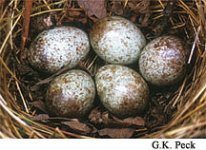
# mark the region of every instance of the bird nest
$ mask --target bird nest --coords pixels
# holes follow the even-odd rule
[[[8,1],[4,0],[0,0],[0,106],[0,138],[101,138],[105,137],[118,138],[143,138],[181,138],[206,137],[206,41],[206,1],[202,0],[180,0],[176,1],[164,0],[123,0],[119,1],[115,0],[57,0],[50,0],[26,1],[14,0]],[[128,19],[135,23],[143,32],[147,40],[147,42],[161,35],[175,35],[180,37],[188,47],[189,51],[189,57],[187,61],[187,74],[180,84],[162,89],[151,87],[150,102],[146,112],[142,115],[121,119],[114,116],[104,109],[98,101],[94,105],[93,109],[86,117],[81,119],[49,116],[46,108],[44,104],[45,91],[50,81],[55,77],[69,69],[65,68],[50,76],[34,71],[28,64],[24,55],[24,50],[29,48],[31,42],[36,36],[40,32],[53,26],[68,25],[79,27],[88,33],[93,24],[101,18],[112,15],[117,15]],[[87,71],[92,76],[94,76],[98,68],[105,64],[94,52],[90,52],[86,59],[81,61],[77,67]]]

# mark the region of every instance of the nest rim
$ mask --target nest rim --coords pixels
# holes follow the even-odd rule
[[[176,7],[181,8],[181,9],[177,11],[179,15],[186,13],[187,17],[183,16],[180,20],[184,23],[184,19],[188,19],[190,22],[190,30],[185,29],[185,35],[187,40],[192,41],[190,45],[190,55],[188,60],[188,64],[194,63],[194,65],[183,81],[171,97],[167,107],[173,107],[178,108],[176,112],[172,114],[172,119],[162,126],[150,133],[139,136],[142,138],[160,138],[164,137],[169,138],[181,138],[202,137],[206,137],[206,119],[204,116],[206,112],[204,108],[206,105],[206,36],[206,25],[204,22],[204,12],[202,12],[206,7],[206,2],[202,2],[192,1],[187,3],[182,0],[177,2]],[[0,119],[3,125],[0,128],[0,137],[3,138],[52,138],[50,137],[66,138],[70,137],[77,138],[96,138],[94,137],[73,132],[62,130],[57,127],[52,127],[42,123],[31,120],[36,111],[31,112],[24,94],[25,94],[22,90],[22,85],[17,75],[17,72],[14,67],[9,64],[12,57],[13,49],[17,49],[13,59],[15,59],[17,63],[21,63],[21,59],[19,56],[21,53],[20,47],[18,47],[14,41],[16,35],[21,35],[20,32],[23,27],[21,22],[23,17],[23,11],[18,9],[18,1],[12,1],[6,6],[1,8],[0,11],[3,15],[0,19],[0,23],[3,23],[3,26],[9,24],[8,29],[0,28],[1,33],[5,38],[0,39],[1,46],[0,49],[0,83],[1,81],[0,90]],[[50,3],[45,2],[36,8],[36,11],[42,7],[47,7],[48,10],[33,13],[31,17],[37,16],[49,12],[60,12],[65,8],[50,8],[54,5],[63,3],[66,1],[61,1],[48,4]],[[157,1],[158,5],[154,5],[153,13],[158,15],[154,15],[154,20],[161,16],[161,13],[158,14],[158,11],[162,12],[165,7],[164,1]],[[82,65],[90,69],[91,73],[96,70],[90,65],[96,61],[97,57],[91,54],[92,55],[91,60],[85,61]],[[15,85],[22,103],[21,107],[16,104],[17,95],[9,89],[12,83]],[[181,24],[175,24],[175,20],[169,20],[174,24],[171,28],[181,28]],[[13,7],[13,12],[18,11],[17,15],[8,9]],[[12,20],[7,18],[8,14],[13,16]],[[126,8],[128,0],[123,1]],[[148,35],[147,39],[153,38]],[[195,7],[190,9],[189,6]],[[97,70],[99,66],[95,66]],[[16,31],[13,29],[19,29]],[[27,96],[31,98],[31,95]]]

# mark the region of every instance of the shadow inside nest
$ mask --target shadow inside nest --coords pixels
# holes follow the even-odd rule
[[[58,127],[59,129],[77,134],[84,135],[92,137],[119,138],[140,137],[146,134],[159,130],[159,127],[164,125],[170,120],[172,115],[176,109],[175,107],[168,107],[171,98],[176,90],[178,86],[171,87],[164,91],[154,87],[151,87],[150,102],[145,111],[141,114],[126,118],[122,119],[115,116],[106,110],[100,103],[98,96],[96,96],[95,101],[93,108],[85,117],[78,119],[71,119],[63,117],[57,117],[49,115],[47,108],[45,105],[45,94],[49,83],[59,74],[55,75],[40,74],[33,69],[27,64],[19,64],[14,62],[16,69],[18,77],[21,83],[21,87],[25,94],[25,99],[31,99],[27,102],[30,109],[30,113],[33,114],[31,120],[39,122],[54,128]],[[86,71],[94,78],[96,70],[91,68],[95,66],[95,64],[88,70],[88,65],[84,66],[84,62],[75,68],[80,68]],[[97,69],[106,63],[99,59],[101,58],[97,58],[100,64]],[[20,97],[16,88],[11,86],[11,91],[13,91]],[[22,109],[24,109],[22,101],[18,101]],[[89,64],[87,59],[83,61],[85,61]],[[135,66],[132,64],[131,68]],[[93,53],[88,56],[94,55]],[[68,69],[64,70],[65,73]],[[93,60],[90,59],[89,62]],[[93,71],[91,74],[91,70]]]

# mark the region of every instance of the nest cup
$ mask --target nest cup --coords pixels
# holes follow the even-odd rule
[[[160,90],[154,87],[150,87],[151,93],[150,100],[151,102],[142,118],[146,122],[144,126],[138,127],[134,127],[126,126],[127,131],[135,130],[130,137],[163,138],[181,138],[206,137],[206,108],[206,23],[206,1],[202,0],[192,0],[188,1],[184,0],[175,1],[157,0],[148,1],[140,0],[132,1],[128,0],[116,1],[115,0],[107,1],[94,2],[92,6],[100,9],[96,10],[89,5],[89,0],[86,5],[82,0],[75,1],[67,0],[63,0],[55,1],[51,0],[45,1],[33,1],[31,6],[31,1],[27,1],[11,0],[13,1],[0,0],[0,124],[0,138],[85,138],[92,137],[96,138],[107,137],[111,137],[102,135],[102,129],[106,129],[117,130],[118,125],[113,126],[111,125],[107,126],[103,124],[99,126],[94,125],[87,117],[80,121],[73,119],[73,123],[76,121],[81,128],[87,127],[91,129],[87,133],[71,127],[71,122],[68,127],[61,126],[58,122],[72,121],[71,119],[54,117],[48,117],[43,104],[44,100],[43,93],[48,85],[49,81],[66,70],[62,70],[53,75],[39,74],[27,64],[24,54],[24,50],[29,48],[30,43],[35,37],[37,33],[54,26],[67,25],[72,25],[80,28],[87,32],[97,20],[105,16],[118,15],[128,19],[135,23],[143,32],[148,42],[157,37],[163,35],[175,35],[180,37],[188,48],[187,73],[183,80],[177,85],[171,87],[167,87],[166,90]],[[76,68],[81,68],[94,76],[98,68],[106,63],[95,55],[97,54],[91,52]],[[110,115],[107,111],[103,110],[101,115],[105,114]],[[135,64],[130,66],[137,70],[137,64]],[[156,120],[152,118],[151,114],[156,114]],[[95,103],[95,107],[102,107]],[[162,110],[157,110],[158,106]],[[37,27],[38,23],[42,26]],[[123,135],[122,137],[128,137]]]

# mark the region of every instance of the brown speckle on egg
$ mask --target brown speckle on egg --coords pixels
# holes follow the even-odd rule
[[[174,84],[180,80],[182,79],[185,74],[186,68],[186,50],[182,40],[174,36],[163,36],[155,39],[148,43],[141,53],[139,60],[139,68],[142,75],[148,82],[154,85],[159,86],[166,86]]]
[[[55,78],[50,84],[47,91],[46,96],[46,102],[49,112],[53,115],[63,117],[68,117],[72,118],[77,117],[81,117],[85,115],[90,109],[92,107],[95,96],[96,91],[95,90],[95,85],[92,78],[85,72],[80,70],[70,70],[70,71]]]
[[[99,69],[95,77],[95,80],[98,94],[103,105],[112,113],[120,117],[124,117],[137,114],[138,113],[142,113],[146,106],[148,102],[149,92],[148,86],[144,80],[138,73],[131,69],[125,66],[117,65],[105,65]]]

